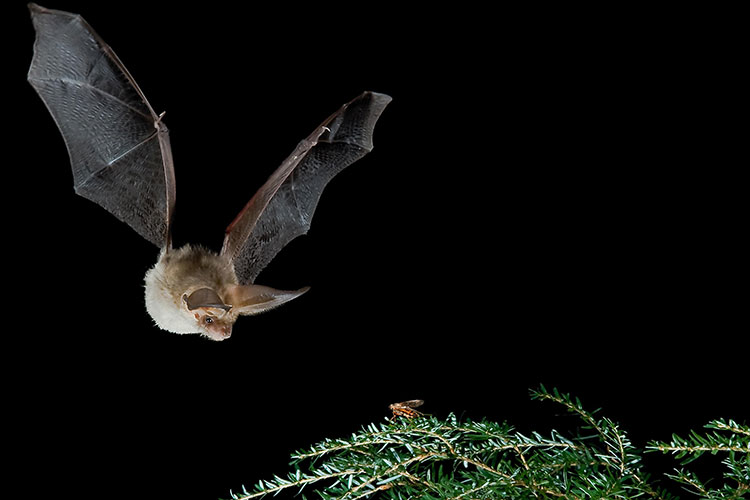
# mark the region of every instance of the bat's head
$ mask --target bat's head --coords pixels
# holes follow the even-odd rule
[[[194,313],[194,316],[202,334],[212,340],[219,341],[227,339],[231,336],[232,330],[236,317],[227,314],[220,310],[213,310],[206,308]]]
[[[191,333],[197,333],[213,340],[225,340],[231,336],[233,325],[237,317],[231,306],[220,301],[210,301],[206,300],[209,295],[219,295],[211,289],[203,287],[196,290],[184,289],[183,293],[165,286],[163,282],[147,274],[146,285],[146,308],[158,327],[171,332],[180,334]]]
[[[196,326],[204,336],[217,341],[225,340],[230,337],[234,323],[240,315],[253,315],[273,308],[297,297],[309,289],[305,288],[295,291],[283,291],[259,285],[245,285],[232,284],[222,287],[220,293],[212,288],[200,288],[182,296],[184,305],[193,316]]]
[[[231,336],[233,326],[239,315],[253,315],[278,306],[303,294],[308,288],[295,291],[283,291],[259,285],[243,285],[232,284],[225,286],[219,292],[212,288],[199,288],[188,294],[183,294],[182,298],[183,306],[193,318],[195,330],[210,339],[217,341],[225,340]]]
[[[147,272],[145,279],[145,294],[147,310],[158,326],[165,330],[176,333],[198,333],[210,339],[220,341],[230,337],[234,323],[240,315],[252,315],[274,308],[303,294],[308,288],[292,291],[283,291],[255,284],[239,285],[231,265],[219,256],[199,247],[186,247],[168,252],[163,251],[157,264]]]
[[[232,328],[237,316],[231,305],[224,303],[219,294],[212,288],[204,287],[182,295],[183,305],[193,317],[198,332],[211,339],[217,341],[225,340],[231,336]]]

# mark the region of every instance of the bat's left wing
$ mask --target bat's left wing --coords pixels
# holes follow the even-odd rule
[[[391,99],[388,95],[371,92],[364,92],[334,113],[297,146],[295,150],[272,175],[253,197],[228,228],[222,251],[234,264],[237,275],[242,284],[252,283],[260,272],[290,240],[307,232],[321,193],[329,181],[346,167],[371,151],[373,131],[378,118]]]
[[[29,7],[36,32],[33,57],[27,78],[47,106],[63,136],[69,154],[76,193],[99,204],[148,240],[160,247],[169,246],[169,227],[175,199],[174,172],[167,128],[154,111],[133,78],[108,45],[101,39],[81,16],[67,12],[47,9],[32,3]]]

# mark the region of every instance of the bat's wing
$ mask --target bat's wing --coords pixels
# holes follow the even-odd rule
[[[371,92],[365,92],[343,106],[326,120],[307,138],[303,140],[253,197],[227,229],[222,252],[232,260],[240,282],[244,284],[252,283],[260,272],[286,244],[296,237],[307,232],[321,193],[329,181],[346,167],[371,151],[373,129],[380,115],[391,99],[388,95]]]
[[[45,103],[62,133],[70,157],[76,193],[97,203],[129,225],[143,237],[160,247],[169,245],[169,226],[175,198],[174,172],[167,128],[154,111],[133,78],[111,49],[79,15],[53,10],[29,4],[36,33],[33,58],[27,77]]]

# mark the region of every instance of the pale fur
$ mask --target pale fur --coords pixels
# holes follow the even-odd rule
[[[145,298],[147,311],[159,327],[174,333],[203,333],[196,322],[194,315],[187,308],[183,300],[183,295],[189,294],[198,289],[206,287],[215,290],[222,296],[226,287],[237,284],[238,280],[231,264],[224,258],[200,246],[187,245],[181,248],[167,251],[163,249],[155,266],[145,274]]]

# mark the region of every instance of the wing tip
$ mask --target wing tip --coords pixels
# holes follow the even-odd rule
[[[355,101],[360,99],[369,98],[376,107],[381,111],[392,101],[392,97],[390,95],[369,90],[362,93]]]
[[[66,16],[74,18],[78,18],[82,17],[78,14],[60,10],[52,9],[47,8],[33,2],[29,2],[27,6],[32,16],[32,18],[38,15],[45,14],[58,15],[62,16]]]

